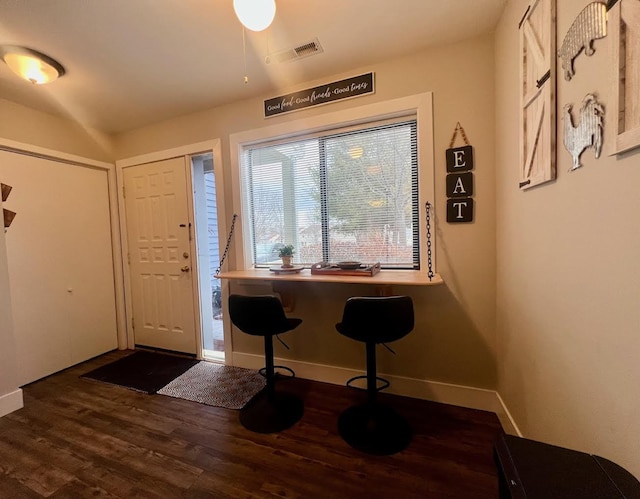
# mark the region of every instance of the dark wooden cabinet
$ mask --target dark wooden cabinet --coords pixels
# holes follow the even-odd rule
[[[499,499],[633,499],[640,498],[640,482],[624,468],[604,458],[523,438],[507,435],[501,435],[496,443],[494,451],[499,477]]]

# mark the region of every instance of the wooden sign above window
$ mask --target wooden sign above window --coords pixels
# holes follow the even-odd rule
[[[355,97],[374,93],[374,72],[365,74],[288,94],[272,98],[264,101],[264,114],[265,118],[310,107]]]

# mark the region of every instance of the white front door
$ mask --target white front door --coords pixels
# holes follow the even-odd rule
[[[195,316],[194,311],[190,237],[191,225],[189,218],[185,157],[166,160],[124,168],[125,201],[134,331],[136,345],[196,354]]]

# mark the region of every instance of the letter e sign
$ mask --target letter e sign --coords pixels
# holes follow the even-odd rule
[[[451,148],[446,150],[446,156],[447,172],[450,173],[469,171],[473,169],[473,152],[471,144],[456,148]]]

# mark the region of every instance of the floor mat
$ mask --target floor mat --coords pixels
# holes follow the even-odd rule
[[[233,409],[242,409],[247,402],[265,386],[265,378],[256,371],[238,367],[228,366],[202,361],[195,365],[157,392],[159,394],[189,400],[203,404]]]
[[[84,374],[80,376],[112,384],[122,386],[145,393],[154,393],[198,363],[196,359],[161,353],[139,350],[128,356]]]

